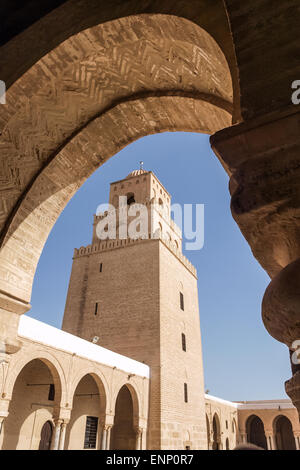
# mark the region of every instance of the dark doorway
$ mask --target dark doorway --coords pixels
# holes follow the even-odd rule
[[[284,416],[280,416],[276,421],[276,445],[278,450],[296,450],[296,446],[292,427],[290,420],[286,417]]]
[[[246,430],[247,428],[247,441],[264,449],[267,450],[267,443],[265,434],[264,427],[262,420],[257,416],[253,415],[248,418],[247,423]]]
[[[39,450],[50,450],[51,443],[52,439],[53,430],[52,423],[49,421],[47,421],[43,426],[41,432],[41,437],[39,446]]]
[[[114,425],[112,429],[111,449],[116,450],[132,450],[136,448],[136,437],[133,426],[133,403],[130,391],[129,391],[128,387],[124,385],[120,390],[116,401],[115,416]]]
[[[220,428],[220,422],[218,416],[215,414],[213,418],[213,439],[212,450],[220,450],[221,435]]]

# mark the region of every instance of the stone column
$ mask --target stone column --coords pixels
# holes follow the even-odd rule
[[[5,418],[4,416],[0,416],[0,436],[2,432],[3,425]]]
[[[288,350],[293,350],[293,344],[300,339],[300,324],[299,320],[300,302],[300,175],[300,116],[299,107],[294,106],[286,110],[257,118],[220,131],[210,138],[213,149],[230,177],[231,209],[232,215],[250,246],[255,257],[270,276],[272,280],[266,291],[262,306],[262,316],[265,327],[274,338],[287,345]],[[293,377],[286,383],[286,391],[300,413],[300,365],[292,364]]]
[[[109,450],[110,449],[111,433],[112,425],[108,425],[107,427],[106,440],[106,450]]]
[[[64,421],[61,424],[60,430],[59,445],[59,450],[64,450],[65,439],[67,423],[68,422]]]
[[[265,431],[265,433],[267,444],[267,449],[270,450],[276,450],[275,439],[274,435],[272,431]]]
[[[0,437],[3,431],[4,425],[5,418],[6,419],[8,416],[9,412],[8,412],[10,401],[11,400],[7,400],[3,399],[4,400],[0,400]],[[1,444],[0,448],[0,450],[2,446]]]
[[[272,435],[270,437],[272,445],[272,450],[276,450],[277,446],[276,445],[276,440],[274,435],[272,432]]]
[[[142,450],[142,443],[143,429],[141,428],[137,428],[136,431],[136,450]]]
[[[0,439],[1,437],[3,426],[4,421],[5,417],[1,416],[0,417]],[[2,444],[0,444],[0,451],[2,448]]]
[[[102,434],[101,445],[101,450],[106,450],[107,436],[107,426],[103,426]]]
[[[300,433],[294,433],[295,440],[296,450],[300,450]]]
[[[241,442],[243,443],[247,443],[247,433],[245,432],[241,432],[240,434]]]
[[[141,450],[146,450],[147,448],[147,428],[143,427],[142,429],[141,442]]]
[[[62,420],[56,420],[55,423],[54,433],[53,434],[51,446],[51,450],[58,450],[59,448],[60,439],[61,429]]]

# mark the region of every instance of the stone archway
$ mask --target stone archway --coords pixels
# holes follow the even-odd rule
[[[276,443],[276,450],[296,450],[295,438],[294,437],[292,425],[290,420],[285,416],[281,415],[276,417],[273,424]]]
[[[247,442],[248,442],[264,449],[267,450],[267,442],[264,427],[263,421],[257,416],[256,415],[252,415],[247,419],[246,426],[247,438]]]
[[[59,406],[61,398],[61,388],[57,386],[52,373],[46,362],[40,359],[34,359],[27,363],[18,374],[14,384],[9,407],[9,413],[3,425],[3,434],[2,449],[15,450],[15,449],[32,450],[38,450],[40,445],[41,436],[42,430],[46,422],[52,422],[55,411]]]
[[[18,315],[30,309],[31,288],[36,265],[46,239],[61,210],[91,172],[124,145],[143,135],[166,130],[189,130],[212,133],[218,131],[211,140],[213,148],[231,177],[232,213],[255,256],[274,280],[266,293],[263,308],[263,320],[270,334],[294,352],[293,342],[299,338],[298,306],[299,276],[299,148],[299,112],[291,102],[291,84],[298,74],[297,47],[299,41],[298,0],[290,0],[288,8],[279,4],[271,10],[265,2],[256,1],[249,4],[235,0],[201,0],[191,8],[187,0],[176,4],[163,0],[159,2],[132,2],[104,7],[95,0],[88,0],[90,8],[82,12],[81,0],[68,0],[60,8],[43,11],[32,20],[24,14],[25,22],[11,31],[0,54],[5,67],[3,79],[8,83],[7,104],[0,109],[2,193],[0,204],[0,286],[1,338],[9,354],[21,347],[16,337]],[[163,87],[169,81],[160,77],[158,87],[148,83],[144,90],[127,87],[127,95],[114,95],[108,77],[101,76],[111,97],[106,108],[93,107],[86,95],[98,90],[90,62],[101,50],[91,50],[97,43],[105,50],[113,48],[113,56],[126,74],[125,87],[129,84],[130,67],[122,59],[124,52],[140,50],[140,58],[154,59],[154,70],[169,43],[178,46],[174,57],[183,59],[181,71],[171,87]],[[211,58],[227,59],[229,67],[221,79],[222,89],[231,75],[233,83],[233,123],[241,123],[225,130],[231,123],[228,99],[216,91],[218,72],[205,88],[185,79],[197,61],[196,47],[202,51],[201,58],[206,64],[204,71],[217,64]],[[299,385],[300,381],[299,365],[292,364],[293,376],[286,384],[286,391],[300,411]],[[19,14],[11,11],[12,23],[20,21]],[[127,124],[134,117],[139,123],[128,130]],[[186,112],[178,119],[178,110]],[[106,143],[102,138],[106,131],[108,138]],[[88,35],[94,29],[101,33]],[[112,76],[119,76],[114,69]]]
[[[111,434],[111,439],[110,448],[113,450],[133,450],[137,448],[137,428],[135,424],[135,419],[138,415],[138,411],[136,408],[138,405],[137,397],[133,398],[132,393],[135,393],[133,389],[128,387],[127,385],[123,385],[119,391],[116,399],[114,423]]]
[[[88,449],[100,449],[100,441],[103,424],[105,419],[106,403],[107,399],[104,387],[101,381],[97,375],[93,373],[91,374],[84,374],[77,382],[73,393],[72,402],[72,409],[69,423],[67,427],[66,434],[65,449],[73,450]]]
[[[7,107],[0,109],[2,132],[0,139],[1,155],[3,159],[4,177],[9,185],[1,204],[4,209],[1,220],[0,261],[2,268],[0,272],[0,306],[5,309],[11,343],[18,319],[14,313],[21,313],[29,309],[33,278],[42,249],[52,227],[66,204],[91,173],[124,146],[144,135],[167,131],[193,131],[211,134],[231,125],[232,99],[231,73],[223,53],[213,38],[200,27],[185,19],[166,15],[144,15],[119,19],[110,24],[98,25],[72,36],[28,70],[7,92]]]
[[[221,433],[220,420],[217,414],[215,412],[213,419],[212,427],[213,429],[213,437],[212,450],[221,450]]]

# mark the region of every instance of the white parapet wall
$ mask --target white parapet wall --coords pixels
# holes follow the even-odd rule
[[[21,337],[64,351],[71,353],[76,355],[111,367],[115,367],[129,373],[144,377],[149,378],[150,374],[150,370],[149,366],[109,350],[54,327],[22,314],[20,320],[18,334]]]
[[[295,408],[291,400],[287,399],[267,400],[245,401],[237,402],[233,402],[226,400],[207,394],[205,394],[205,400],[208,402],[213,402],[222,404],[232,408],[235,408],[239,410],[264,410],[273,409],[277,410],[284,409],[293,409]]]

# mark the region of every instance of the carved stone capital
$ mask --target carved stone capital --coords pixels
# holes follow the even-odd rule
[[[267,288],[263,299],[262,308],[262,316],[264,324],[269,333],[276,339],[286,344],[292,350],[293,341],[300,340],[300,298],[299,294],[300,290],[300,258],[299,258],[280,271],[278,275],[273,279]]]
[[[272,278],[283,268],[300,257],[300,143],[300,112],[271,116],[245,123],[220,131],[211,137],[211,145],[230,177],[231,207],[232,214],[249,244],[255,257]]]
[[[135,432],[137,437],[140,437],[143,433],[143,428],[139,427],[137,427],[136,429],[135,427]]]

